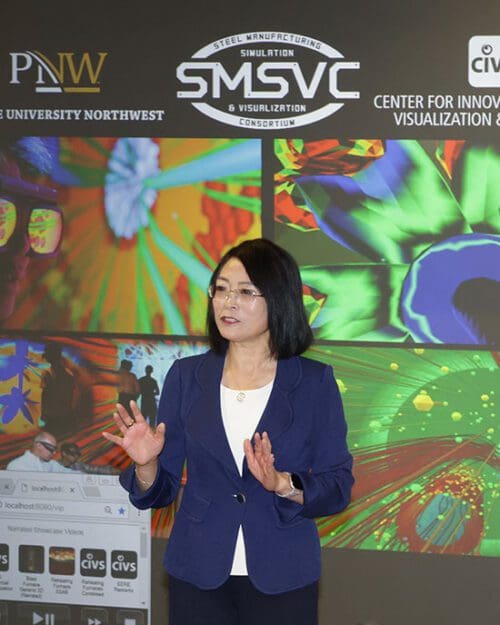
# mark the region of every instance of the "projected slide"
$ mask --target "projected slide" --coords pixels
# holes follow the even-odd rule
[[[175,335],[202,334],[205,328],[206,290],[211,273],[225,251],[244,238],[261,236],[261,141],[232,139],[62,138],[45,139],[45,148],[49,154],[45,173],[29,177],[44,187],[43,197],[33,197],[33,186],[12,189],[24,201],[50,202],[62,214],[63,226],[52,237],[58,240],[52,254],[14,260],[0,254],[0,264],[9,262],[4,271],[17,280],[17,285],[9,284],[11,295],[0,320],[5,328],[56,331],[66,330],[123,333],[165,333]],[[0,230],[10,217],[0,207]],[[54,230],[52,223],[46,224],[45,231]]]
[[[500,311],[500,144],[476,144],[464,141],[362,140],[337,139],[313,141],[275,140],[275,240],[292,252],[299,261],[305,286],[305,300],[316,338],[331,340],[354,340],[374,342],[406,342],[465,345],[472,344],[498,346],[500,342],[498,319]]]
[[[309,353],[313,357],[333,364],[341,392],[349,428],[349,445],[353,454],[356,480],[352,502],[345,512],[317,521],[323,546],[331,546],[391,551],[500,556],[500,457],[499,450],[500,354],[488,351],[410,348],[375,348],[363,351],[357,347],[316,347]]]

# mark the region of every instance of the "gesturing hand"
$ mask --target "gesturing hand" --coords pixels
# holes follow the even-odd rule
[[[274,466],[274,457],[270,440],[267,432],[263,432],[262,436],[256,432],[253,438],[254,445],[248,438],[244,442],[244,450],[249,470],[252,474],[262,485],[266,490],[275,492],[286,491],[289,486],[289,480],[286,473],[278,472]]]
[[[161,451],[165,443],[165,424],[161,422],[155,430],[147,423],[135,402],[131,400],[130,404],[134,417],[133,419],[121,404],[117,404],[117,410],[113,415],[113,419],[123,436],[114,435],[109,432],[103,432],[103,436],[108,440],[123,448],[133,461],[138,465],[145,465],[155,460]]]

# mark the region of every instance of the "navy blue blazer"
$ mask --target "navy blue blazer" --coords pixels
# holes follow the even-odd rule
[[[171,575],[205,589],[216,588],[224,583],[230,574],[238,530],[242,525],[249,578],[260,591],[271,594],[289,591],[312,583],[320,577],[320,542],[313,518],[339,512],[349,503],[352,483],[352,458],[346,446],[346,427],[340,395],[330,366],[301,357],[279,360],[273,389],[257,429],[260,433],[267,431],[271,440],[277,470],[298,473],[304,488],[304,506],[266,491],[250,473],[245,460],[241,477],[227,440],[221,414],[220,391],[224,357],[211,352],[176,361],[169,371],[162,391],[158,418],[166,423],[166,443],[159,457],[159,469],[156,480],[145,493],[138,489],[132,465],[121,474],[120,481],[129,492],[131,502],[139,508],[164,507],[173,501],[179,489],[184,463],[187,458],[188,478],[166,552],[165,567]]]

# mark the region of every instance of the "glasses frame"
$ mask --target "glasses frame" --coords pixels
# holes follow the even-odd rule
[[[38,444],[42,445],[45,449],[53,454],[56,453],[57,449],[57,447],[46,441],[37,441]]]
[[[49,209],[59,213],[61,220],[61,231],[58,243],[54,251],[47,253],[36,252],[30,245],[30,249],[27,255],[39,258],[50,258],[55,256],[59,253],[64,233],[64,220],[63,211],[57,203],[59,194],[58,190],[28,182],[22,179],[0,174],[0,197],[13,202],[18,212],[24,208],[28,209],[30,216],[33,209]],[[12,235],[5,245],[0,247],[0,254],[9,251],[9,246]],[[24,206],[19,206],[15,199],[21,197],[24,201]],[[28,228],[29,222],[28,218],[26,229]]]
[[[242,296],[241,290],[245,290],[240,288],[232,289],[228,289],[226,294],[219,296],[218,297],[216,289],[218,285],[214,284],[210,284],[207,290],[208,297],[212,300],[217,299],[223,300],[225,301],[230,298],[232,294],[235,294],[236,299],[239,300]],[[262,294],[257,292],[250,289],[244,289],[247,290],[252,291],[252,293],[249,300],[246,301],[252,302],[256,301],[256,297],[266,297]]]
[[[65,449],[61,449],[60,451],[61,455],[64,455],[69,456],[76,459],[80,458],[81,454],[81,451],[71,450]]]

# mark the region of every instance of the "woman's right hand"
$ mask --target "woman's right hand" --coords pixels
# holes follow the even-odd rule
[[[121,447],[128,455],[138,467],[143,465],[154,464],[165,443],[165,424],[161,423],[154,429],[148,424],[139,409],[135,401],[131,401],[130,406],[134,417],[133,419],[121,404],[116,404],[117,410],[113,415],[113,419],[118,428],[123,436],[114,435],[109,432],[103,432],[103,436],[108,440]]]

